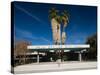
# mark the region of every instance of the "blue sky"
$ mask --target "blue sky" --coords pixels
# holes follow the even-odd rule
[[[40,45],[53,44],[52,32],[50,20],[48,17],[49,16],[49,12],[48,11],[53,7],[54,7],[61,12],[59,12],[60,14],[63,10],[67,10],[68,11],[70,15],[69,22],[68,26],[67,26],[65,31],[66,31],[67,38],[66,40],[66,44],[83,44],[85,43],[87,38],[92,35],[96,33],[97,33],[97,8],[94,6],[86,6],[70,5],[48,4],[33,3],[29,2],[14,2],[14,18],[15,34],[15,40],[24,40],[31,41],[33,45]]]

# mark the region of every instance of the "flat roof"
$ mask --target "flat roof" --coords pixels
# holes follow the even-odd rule
[[[80,50],[90,48],[90,45],[88,44],[83,44],[79,45],[31,45],[27,46],[28,49],[35,50],[53,50],[64,49],[68,50],[66,49],[71,50]]]

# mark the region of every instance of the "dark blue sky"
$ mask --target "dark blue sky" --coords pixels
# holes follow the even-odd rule
[[[50,20],[48,17],[49,13],[48,14],[49,9],[52,9],[50,8],[55,7],[58,11],[59,9],[60,13],[64,10],[67,10],[69,12],[70,16],[69,23],[66,29],[67,38],[66,43],[67,44],[83,44],[85,43],[87,38],[92,35],[96,33],[97,33],[97,8],[94,6],[83,6],[71,5],[51,4],[42,4],[38,3],[24,2],[14,2],[14,18],[15,34],[15,39],[18,40],[26,40],[31,41],[33,45],[39,45],[52,44],[53,42],[52,35],[52,31],[51,27]]]

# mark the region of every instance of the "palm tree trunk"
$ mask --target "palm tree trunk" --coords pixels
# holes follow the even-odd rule
[[[53,35],[54,44],[57,45],[59,45],[61,40],[61,33],[59,32],[61,32],[60,28],[60,24],[53,18],[52,20],[51,18],[51,22]],[[60,50],[58,50],[54,52],[58,54],[55,54],[59,56],[57,57],[60,57]]]

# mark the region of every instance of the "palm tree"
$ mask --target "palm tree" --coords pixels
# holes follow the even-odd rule
[[[65,9],[62,14],[62,19],[63,27],[63,31],[65,31],[65,27],[68,25],[69,21],[69,14]]]
[[[54,44],[56,45],[60,45],[61,39],[61,29],[60,31],[61,27],[60,28],[61,24],[60,26],[61,18],[58,14],[59,11],[54,8],[53,7],[50,11],[49,9],[49,15],[50,13],[49,17],[51,21],[52,28],[53,36]],[[55,51],[57,58],[60,58],[60,50],[56,50],[58,51]]]
[[[65,10],[64,10],[61,17],[61,21],[63,25],[62,36],[62,45],[64,45],[66,40],[66,36],[65,29],[69,22],[69,15],[67,11]],[[61,50],[62,55],[62,59],[63,57],[64,50]]]
[[[54,44],[57,45],[61,44],[61,40],[63,45],[64,44],[65,44],[66,35],[65,32],[65,28],[67,25],[69,21],[69,13],[68,15],[67,11],[64,10],[63,14],[62,12],[62,16],[59,16],[58,13],[59,11],[54,8],[53,7],[50,11],[49,9],[49,17],[51,21],[52,28],[53,36]],[[62,37],[62,41],[61,38],[61,26],[60,28],[61,25],[61,21],[63,24],[63,28]],[[57,50],[56,54],[57,53],[59,57],[60,59],[61,57],[60,58],[61,53],[60,55],[60,50]]]
[[[65,44],[65,40],[64,39],[66,38],[65,28],[66,28],[66,26],[68,25],[69,22],[69,13],[66,10],[64,10],[61,17],[61,21],[63,25],[63,30],[62,30],[62,44]],[[64,40],[64,41],[63,40]]]
[[[49,11],[49,17],[50,19],[54,19],[57,15],[57,14],[59,11],[54,8],[51,8]]]
[[[64,32],[62,32],[62,45],[64,45],[66,40],[66,33]]]
[[[60,35],[60,16],[58,14],[59,11],[54,8],[51,8],[49,11],[49,17],[51,21],[52,28],[53,36],[54,44],[56,44],[56,45],[60,44],[60,38],[61,40]]]

